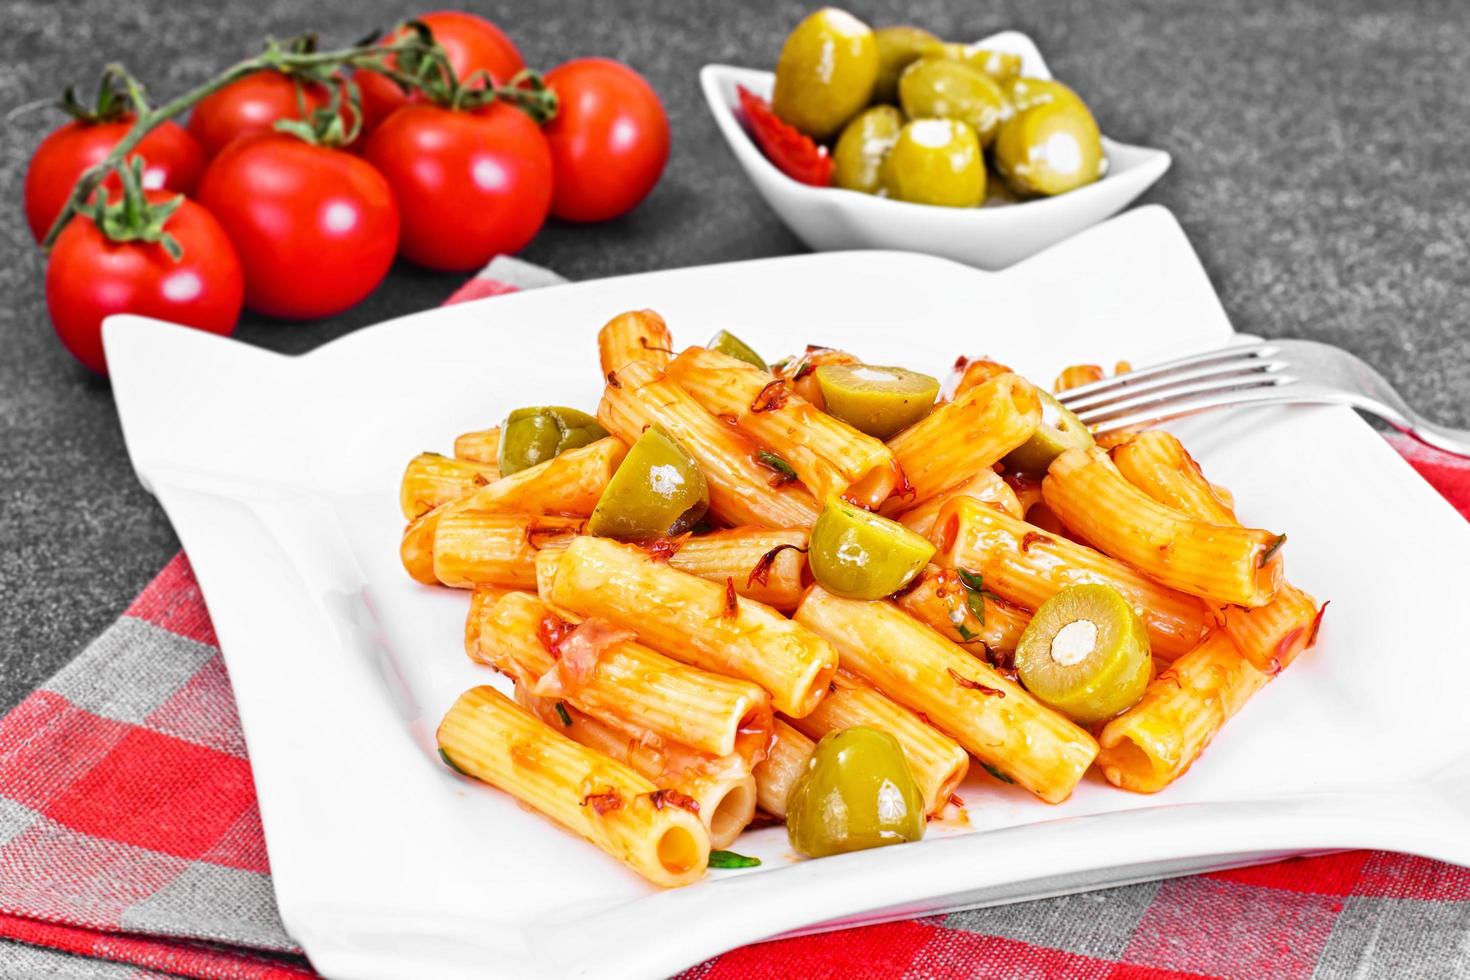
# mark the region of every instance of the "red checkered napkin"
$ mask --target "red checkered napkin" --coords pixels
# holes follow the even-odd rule
[[[276,909],[252,778],[230,684],[201,594],[184,555],[173,559],[109,630],[0,722],[0,976],[97,978],[178,976],[258,980],[316,975],[282,926]],[[726,954],[688,971],[688,978],[913,976],[1114,978],[1352,976],[1357,978],[1470,975],[1470,871],[1413,857],[1361,851],[755,945]],[[1470,465],[1396,439],[1395,446],[1469,518]],[[563,281],[543,269],[499,259],[450,299],[454,302]]]

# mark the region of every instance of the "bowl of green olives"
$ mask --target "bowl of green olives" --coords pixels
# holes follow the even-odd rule
[[[723,136],[758,192],[793,232],[814,250],[891,249],[926,252],[992,271],[1010,265],[1118,213],[1164,175],[1172,160],[1164,150],[1118,143],[1103,136],[1090,107],[1075,90],[1053,78],[1035,44],[1025,34],[1007,30],[968,45],[946,42],[919,27],[871,27],[847,12],[828,7],[807,15],[786,39],[775,72],[711,64],[701,69],[701,87]]]

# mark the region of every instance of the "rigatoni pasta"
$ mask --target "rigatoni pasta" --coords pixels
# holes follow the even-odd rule
[[[815,585],[796,612],[796,621],[829,640],[838,649],[843,667],[858,675],[897,702],[923,714],[988,767],[1004,774],[1048,803],[1058,803],[1068,797],[1097,754],[1097,744],[1089,734],[1042,705],[1012,681],[886,601],[866,601],[838,598]]]
[[[703,875],[710,847],[707,831],[697,815],[678,805],[664,805],[657,786],[630,768],[561,735],[487,685],[467,690],[453,705],[439,726],[436,742],[445,759],[458,771],[504,790],[610,854],[653,883],[667,887],[688,884]]]
[[[796,718],[810,713],[823,696],[837,666],[837,655],[825,640],[766,606],[737,596],[732,579],[723,587],[652,560],[638,548],[592,537],[576,538],[559,556],[547,601],[588,617],[596,616],[637,631],[642,641],[669,656],[714,671],[744,677],[767,689],[777,710]]]
[[[793,390],[788,382],[721,352],[694,347],[682,351],[668,367],[667,376],[714,416],[730,421],[739,431],[786,461],[818,501],[832,495],[843,495],[874,508],[886,500],[898,481],[891,450],[883,443],[817,409]]]
[[[597,334],[602,392],[595,422],[574,407],[522,408],[508,414],[505,446],[496,427],[460,434],[452,458],[425,452],[409,462],[398,490],[406,525],[399,556],[416,581],[468,590],[464,652],[514,687],[514,700],[488,686],[464,692],[437,732],[442,758],[455,769],[511,793],[661,886],[693,882],[710,864],[710,849],[737,846],[746,828],[784,819],[795,851],[816,856],[923,836],[925,819],[964,819],[1005,791],[989,782],[954,793],[972,762],[1050,804],[1065,801],[1095,763],[1108,783],[1133,792],[1157,792],[1182,775],[1248,699],[1315,639],[1322,612],[1313,598],[1281,578],[1280,536],[1241,527],[1229,492],[1209,482],[1181,444],[1167,433],[1118,434],[1086,450],[1087,435],[1070,422],[1063,440],[1042,413],[1044,393],[997,361],[960,359],[948,400],[935,379],[900,368],[866,371],[854,354],[816,346],[765,371],[761,355],[728,332],[680,352],[660,315],[644,309],[614,316]],[[745,867],[750,858],[720,854],[713,867]],[[1058,381],[1084,382],[1102,371],[1085,366]]]

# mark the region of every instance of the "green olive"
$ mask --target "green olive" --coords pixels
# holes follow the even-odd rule
[[[965,63],[937,57],[925,57],[911,64],[899,79],[899,97],[904,113],[912,119],[940,118],[955,119],[969,124],[975,131],[983,148],[991,143],[1008,110],[1001,86],[982,71]]]
[[[902,368],[854,364],[830,364],[817,367],[815,375],[827,412],[864,433],[885,440],[923,418],[932,407],[939,392],[940,382],[935,378]]]
[[[1042,414],[1041,423],[1028,441],[1008,454],[1003,461],[1008,469],[1036,475],[1044,475],[1055,458],[1067,449],[1074,448],[1086,449],[1094,445],[1094,440],[1089,430],[1079,417],[1046,390],[1034,389],[1042,402]]]
[[[681,534],[694,526],[708,509],[709,497],[706,479],[697,463],[681,445],[658,426],[650,426],[636,441],[601,495],[588,522],[587,533],[626,540],[641,540]]]
[[[1099,129],[1090,113],[1082,104],[1059,99],[1035,105],[1013,116],[1002,125],[994,146],[994,157],[997,170],[1016,193],[1031,196],[1053,196],[1094,182],[1102,175],[1105,165]]]
[[[751,348],[736,336],[725,330],[721,330],[707,343],[707,348],[717,351],[746,362],[763,370],[769,370],[767,363]]]
[[[1060,81],[1030,77],[1015,77],[1006,81],[1003,86],[1004,95],[1013,112],[1019,113],[1038,105],[1056,101],[1065,101],[1085,106],[1084,100],[1072,89]]]
[[[795,851],[808,857],[820,857],[923,839],[926,823],[923,800],[901,746],[891,734],[864,725],[829,732],[821,738],[802,772],[793,784],[787,800],[787,827],[789,842]]]
[[[911,63],[921,57],[940,50],[945,46],[937,36],[922,28],[904,25],[898,25],[879,28],[874,32],[879,56],[879,68],[871,101],[883,103],[896,103],[898,79],[903,70]]]
[[[845,11],[829,7],[816,11],[804,19],[787,38],[778,59],[771,107],[778,117],[814,139],[823,141],[836,134],[844,124],[870,101],[879,66],[878,46],[872,30],[864,23]]]
[[[903,115],[896,107],[881,104],[868,109],[856,117],[844,128],[833,153],[834,164],[833,179],[836,186],[871,194],[877,193],[881,185],[880,174],[883,161],[894,144],[904,124]]]
[[[513,410],[502,424],[498,449],[498,464],[501,475],[505,476],[549,460],[567,450],[587,445],[609,435],[594,417],[575,409],[557,406],[538,406]]]
[[[908,123],[902,130],[880,169],[883,192],[892,198],[909,202],[952,207],[973,207],[985,200],[986,172],[980,144],[973,128],[961,121],[944,119],[921,119]]]
[[[921,572],[935,552],[935,545],[922,536],[896,522],[869,512],[834,496],[830,498],[812,528],[809,541],[808,566],[819,585],[833,594],[854,599],[879,599],[897,592]]]
[[[999,83],[1004,83],[1019,76],[1021,71],[1022,59],[1020,55],[988,49],[976,44],[945,43],[938,52],[944,57],[963,63],[980,70]]]
[[[1116,590],[1100,583],[1067,587],[1040,605],[1019,641],[1015,653],[1015,666],[1024,685],[1038,699],[1082,725],[1089,725],[1112,717],[1139,702],[1152,678],[1153,665],[1146,630],[1136,613]]]

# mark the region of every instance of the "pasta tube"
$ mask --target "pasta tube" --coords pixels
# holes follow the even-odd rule
[[[1190,517],[1218,524],[1239,524],[1232,507],[1217,488],[1206,479],[1198,465],[1174,436],[1160,430],[1149,430],[1118,446],[1112,453],[1113,462],[1128,481],[1159,502]],[[1228,605],[1223,612],[1225,629],[1239,651],[1255,668],[1272,675],[1285,667],[1316,640],[1319,608],[1313,597],[1284,581],[1271,602],[1252,610]]]
[[[450,510],[441,515],[436,524],[432,547],[433,576],[439,583],[458,588],[489,586],[507,589],[532,589],[536,587],[536,553],[543,542],[579,534],[585,523],[583,519],[519,514],[492,514],[474,510]]]
[[[885,444],[824,413],[794,392],[788,383],[759,368],[717,351],[692,346],[679,354],[670,364],[666,375],[712,415],[733,423],[740,432],[786,461],[818,501],[833,495],[848,495],[864,506],[875,507],[889,496],[898,481],[891,451]]]
[[[458,510],[476,510],[488,513],[514,513],[588,516],[626,453],[627,447],[618,439],[610,437],[563,453],[554,458],[488,484],[470,495],[439,506],[411,522],[405,531],[400,547],[400,558],[412,578],[425,584],[436,584],[433,550],[437,524],[444,514]]]
[[[1199,756],[1218,730],[1270,679],[1238,654],[1226,633],[1216,632],[1153,679],[1139,703],[1108,723],[1101,731],[1099,765],[1108,781],[1124,789],[1144,793],[1157,792],[1179,778]]]
[[[511,592],[482,607],[478,642],[471,658],[494,665],[542,694],[561,697],[576,707],[639,738],[664,738],[714,756],[737,754],[749,762],[763,755],[772,725],[770,697],[755,683],[715,674],[671,660],[631,638],[616,638],[597,650],[595,640],[589,656],[585,639],[575,654],[581,658],[574,664],[564,641],[575,627],[539,598],[523,592]]]
[[[1009,653],[1014,651],[1031,617],[1031,612],[1000,598],[968,588],[956,569],[931,565],[921,573],[917,583],[896,600],[903,610],[949,639],[978,654],[981,650],[972,644],[979,644],[993,653]],[[984,616],[977,616],[974,607],[978,603]]]
[[[1051,535],[978,502],[958,497],[943,508],[931,536],[938,549],[936,563],[978,574],[984,588],[1030,610],[1068,586],[1093,583],[1110,585],[1124,596],[1146,626],[1153,655],[1171,661],[1194,647],[1212,624],[1207,608],[1198,599],[1163,587],[1123,563],[1077,543]]]
[[[769,529],[758,527],[742,527],[712,532],[683,539],[660,539],[651,545],[644,543],[651,557],[661,558],[673,567],[722,585],[732,579],[738,595],[784,610],[794,609],[805,590],[806,550],[808,535],[807,529]],[[568,539],[546,544],[546,550],[567,546]]]
[[[888,441],[907,483],[897,493],[908,506],[914,506],[973,477],[980,470],[990,468],[1012,450],[1024,443],[1036,429],[1041,419],[1041,402],[1030,384],[1012,373],[991,379],[941,407]]]
[[[598,409],[598,421],[608,430],[631,445],[648,426],[659,424],[698,462],[709,486],[711,513],[732,526],[757,524],[772,527],[808,527],[815,522],[819,510],[813,496],[797,483],[782,483],[783,475],[758,461],[758,447],[713,417],[679,387],[661,377],[654,366],[645,361],[633,361],[612,375]]]
[[[654,311],[648,309],[622,313],[607,322],[598,333],[599,358],[604,376],[620,370],[633,361],[645,361],[661,372],[667,366],[672,356],[672,337],[663,318]]]
[[[1071,389],[1102,380],[1106,376],[1102,366],[1094,364],[1079,364],[1065,367],[1053,382],[1053,392],[1059,394]]]
[[[925,716],[995,773],[1001,773],[1047,802],[1059,803],[1068,797],[1095,757],[1098,746],[1089,734],[1036,701],[1028,692],[887,601],[864,601],[839,598],[814,585],[795,614],[796,621],[827,638],[839,651],[843,667],[857,674],[897,702]]]
[[[833,681],[833,688],[811,714],[790,723],[814,741],[831,732],[863,724],[887,732],[898,741],[925,802],[926,813],[939,813],[967,773],[969,756],[957,742],[922,720],[908,709],[894,702],[857,677],[840,669]]]
[[[686,797],[685,808],[697,813],[709,836],[712,849],[730,846],[753,818],[756,802],[756,781],[739,757],[710,758],[676,747],[673,753],[649,748],[627,734],[566,703],[530,694],[518,683],[515,699],[552,729],[639,772],[661,789],[671,790]]]
[[[914,532],[927,537],[940,510],[947,501],[957,496],[969,497],[984,503],[991,504],[1019,519],[1025,519],[1022,504],[1015,491],[1003,478],[992,469],[987,468],[979,471],[972,477],[957,486],[944,491],[915,506],[899,512],[895,519]]]
[[[414,457],[407,466],[401,482],[400,503],[403,514],[410,521],[422,516],[441,504],[462,498],[500,477],[498,467],[492,463],[479,463],[449,458],[437,453],[426,452]]]
[[[439,727],[436,742],[445,759],[459,771],[505,791],[593,843],[653,883],[667,887],[687,884],[703,876],[710,847],[707,831],[697,815],[677,805],[666,805],[658,787],[637,772],[554,731],[492,688],[484,685],[465,692],[452,706]]]
[[[770,693],[775,708],[796,718],[808,714],[823,697],[837,665],[837,655],[825,640],[762,604],[737,597],[731,578],[724,587],[654,561],[639,548],[599,538],[577,537],[558,558],[547,601],[586,617],[597,617],[638,632],[641,641],[666,655],[711,671],[752,680]]]
[[[998,376],[1009,373],[1013,373],[1010,367],[985,358],[975,359],[962,358],[956,365],[956,369],[959,373],[958,379],[955,383],[951,399],[957,398],[973,388],[977,387]]]
[[[754,767],[753,774],[756,781],[757,803],[762,810],[776,817],[785,818],[787,810],[786,802],[794,782],[806,769],[808,761],[815,749],[815,743],[783,720],[776,718],[767,757]]]
[[[1285,536],[1232,524],[1216,524],[1193,519],[1161,504],[1125,480],[1102,449],[1069,449],[1052,462],[1042,486],[1045,502],[1062,521],[1103,552],[1121,560],[1168,587],[1212,601],[1254,607],[1265,605],[1274,597],[1283,577],[1280,546]]]
[[[500,427],[496,426],[483,430],[478,430],[462,434],[454,440],[454,458],[467,461],[496,464],[498,469]]]

